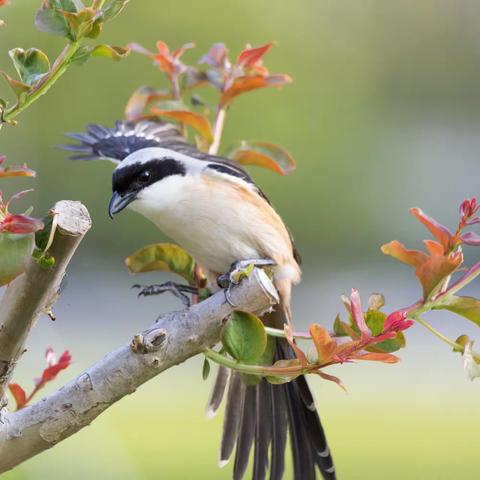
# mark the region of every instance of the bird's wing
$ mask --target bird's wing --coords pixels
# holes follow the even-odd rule
[[[138,150],[149,147],[163,147],[169,144],[181,145],[186,144],[186,140],[175,125],[161,122],[144,121],[136,122],[124,122],[118,121],[113,129],[96,124],[88,125],[85,133],[67,133],[66,136],[80,143],[60,145],[64,149],[76,153],[69,158],[75,160],[83,160],[106,159],[118,164],[130,154]]]
[[[85,160],[106,159],[118,164],[129,155],[135,151],[150,147],[163,147],[209,163],[206,170],[239,178],[253,186],[257,193],[270,204],[269,199],[248,174],[238,163],[223,157],[202,152],[189,144],[176,125],[148,120],[144,120],[137,122],[117,121],[114,128],[110,128],[95,124],[88,125],[84,133],[69,133],[65,135],[79,143],[59,145],[65,150],[75,153],[68,158],[75,160]],[[300,263],[300,256],[293,245],[295,259]]]

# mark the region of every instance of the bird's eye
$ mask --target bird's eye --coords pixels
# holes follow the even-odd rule
[[[150,174],[151,175],[149,170],[144,170],[139,176],[139,181],[143,183],[148,182],[150,178]]]

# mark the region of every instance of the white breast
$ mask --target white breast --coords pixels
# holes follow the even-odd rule
[[[204,268],[216,273],[223,273],[229,270],[232,263],[244,259],[271,258],[281,265],[293,265],[292,277],[299,277],[299,270],[292,256],[292,245],[284,224],[270,205],[250,188],[205,175],[191,176],[176,175],[167,178],[142,190],[138,199],[131,203],[131,207],[151,220],[169,237],[192,255]]]

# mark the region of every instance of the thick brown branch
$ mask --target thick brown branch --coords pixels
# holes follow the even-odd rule
[[[60,283],[64,276],[66,268],[80,242],[91,226],[91,221],[87,210],[81,203],[72,201],[59,201],[53,209],[56,214],[57,228],[49,253],[55,258],[55,264],[53,268],[45,269],[32,259],[27,266],[26,272],[9,284],[0,304],[0,412],[6,404],[6,390],[17,362],[23,351],[26,339],[34,323],[41,313],[49,310],[56,299]]]
[[[58,391],[27,408],[6,415],[0,427],[0,474],[29,458],[55,445],[89,424],[100,414],[119,399],[135,391],[140,385],[165,370],[186,360],[218,342],[224,321],[234,308],[225,301],[224,292],[220,291],[208,299],[186,310],[166,314],[141,334],[135,336],[131,342],[112,352]],[[264,312],[278,301],[277,293],[267,275],[262,270],[256,270],[232,290],[232,299],[238,309],[256,313]]]

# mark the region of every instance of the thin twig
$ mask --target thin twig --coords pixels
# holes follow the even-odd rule
[[[219,107],[217,111],[213,127],[213,140],[211,145],[210,145],[208,153],[213,155],[217,155],[220,147],[224,124],[226,116],[226,109],[223,107]]]

